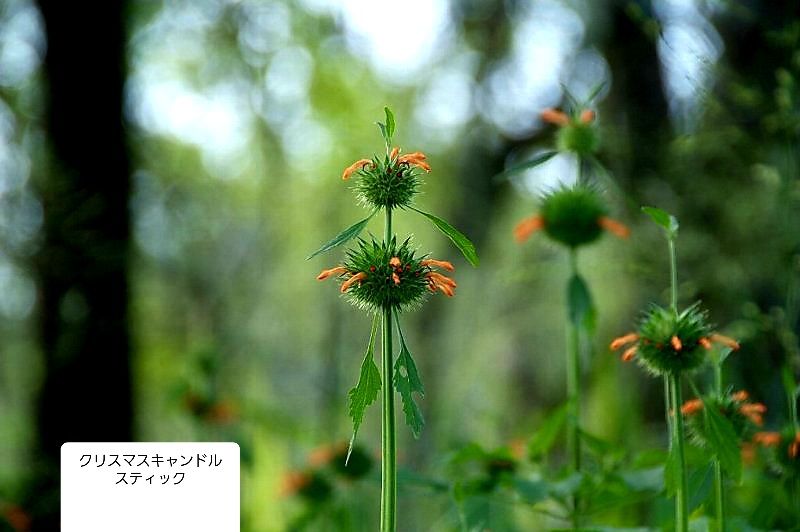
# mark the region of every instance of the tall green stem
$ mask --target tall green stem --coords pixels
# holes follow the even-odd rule
[[[382,354],[382,373],[383,377],[382,396],[382,414],[381,501],[381,532],[394,532],[396,528],[396,497],[397,487],[396,464],[396,436],[394,394],[394,388],[392,382],[393,356],[392,329],[392,319],[391,308],[383,308],[382,339],[383,343]],[[386,208],[385,239],[387,246],[392,237],[392,220],[391,209]]]
[[[688,485],[686,469],[684,446],[685,435],[683,418],[680,412],[680,405],[682,405],[682,393],[679,373],[673,373],[670,377],[671,391],[674,416],[674,435],[672,443],[674,447],[674,451],[677,455],[678,466],[676,472],[677,489],[676,493],[675,516],[675,521],[676,532],[688,532]]]
[[[677,486],[675,508],[675,528],[677,532],[688,532],[688,486],[684,447],[685,434],[684,427],[684,421],[680,410],[682,404],[681,373],[671,373],[669,377],[670,399],[667,412],[672,412],[672,422],[670,426],[670,439],[673,450],[677,455],[678,466],[676,473]],[[670,259],[670,306],[676,321],[678,317],[678,294],[677,257],[674,233],[668,236],[668,243]]]
[[[725,513],[724,477],[721,465],[719,459],[715,458],[713,463],[714,467],[715,506],[718,532],[725,532],[726,528]],[[722,364],[719,358],[714,363],[714,391],[718,400],[722,400],[723,390]]]
[[[580,332],[579,325],[574,321],[572,316],[568,312],[567,327],[567,352],[566,369],[568,412],[568,428],[567,439],[572,471],[578,473],[581,469],[580,413]],[[570,266],[571,276],[570,280],[578,275],[577,262],[577,254],[575,249],[570,249]],[[573,524],[577,529],[579,522],[579,500],[576,495],[573,501]]]

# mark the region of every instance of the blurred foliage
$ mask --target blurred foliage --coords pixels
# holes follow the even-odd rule
[[[460,227],[477,245],[482,265],[473,270],[426,219],[398,213],[404,228],[459,267],[459,294],[445,305],[434,301],[404,323],[426,384],[425,431],[418,442],[401,435],[400,516],[406,530],[530,530],[566,526],[564,500],[579,491],[595,529],[666,525],[672,510],[663,492],[664,435],[660,385],[617,361],[604,347],[647,300],[667,301],[668,273],[662,236],[639,211],[639,205],[658,205],[680,218],[680,300],[702,300],[721,330],[743,344],[726,364],[726,382],[766,404],[765,429],[787,432],[785,446],[757,449],[728,495],[733,530],[789,529],[799,523],[797,462],[786,463],[797,397],[783,388],[800,374],[800,150],[800,26],[790,2],[556,0],[413,2],[399,8],[380,2],[178,0],[129,3],[129,78],[124,112],[135,169],[131,208],[136,253],[131,277],[137,438],[143,441],[236,440],[242,447],[242,530],[324,529],[369,530],[376,519],[379,488],[374,468],[357,482],[326,469],[315,486],[330,499],[322,505],[280,496],[283,474],[304,464],[307,453],[321,443],[349,438],[346,393],[361,361],[368,320],[315,283],[322,262],[304,259],[314,246],[365,213],[351,204],[340,170],[376,147],[371,123],[388,103],[397,114],[399,145],[427,152],[433,171],[426,178],[424,205]],[[46,49],[46,30],[30,0],[0,2],[0,493],[0,527],[24,530],[25,510],[16,506],[36,437],[32,420],[42,362],[36,329],[37,289],[31,257],[41,246],[42,207],[35,190],[47,184],[47,129],[41,118],[48,96],[40,65]],[[555,139],[537,113],[563,101],[562,84],[583,98],[600,82],[605,82],[597,98],[598,160],[614,178],[605,182],[616,212],[633,230],[629,242],[606,239],[580,257],[596,310],[595,345],[585,361],[584,423],[591,468],[581,477],[565,477],[562,432],[565,255],[543,239],[520,247],[512,239],[513,222],[536,209],[539,196],[573,174],[570,155],[549,156]],[[712,513],[711,475],[705,450],[689,452],[695,526],[703,529]],[[493,177],[543,153],[547,160],[498,180]],[[361,431],[366,457],[378,448],[377,430]],[[63,299],[62,314],[85,312],[79,299]],[[703,369],[694,379],[703,390],[712,377]],[[368,412],[363,423],[377,428],[376,412]],[[365,230],[380,231],[374,219]]]

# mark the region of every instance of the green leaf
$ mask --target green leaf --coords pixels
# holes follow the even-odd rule
[[[374,360],[374,345],[378,322],[377,314],[373,320],[369,343],[361,366],[359,380],[355,387],[348,392],[348,412],[353,422],[353,433],[350,441],[345,464],[349,461],[355,439],[366,409],[370,405],[376,400],[381,386],[381,377],[380,372]]]
[[[527,504],[536,504],[548,498],[549,492],[549,487],[548,483],[542,480],[531,480],[520,478],[515,478],[513,481],[513,486],[515,490],[519,495],[523,502]]]
[[[528,454],[531,459],[545,455],[552,447],[565,423],[567,416],[567,405],[563,405],[550,414],[545,420],[533,436],[528,445]]]
[[[606,81],[602,81],[593,87],[586,99],[587,104],[591,103],[600,93],[606,85]]]
[[[387,128],[385,124],[379,122],[375,122],[378,126],[382,136],[387,146],[389,146],[390,142],[390,137],[388,134]]]
[[[800,394],[800,386],[796,382],[791,368],[787,365],[782,368],[781,376],[783,385],[786,393],[788,397],[796,401]]]
[[[726,346],[721,348],[718,357],[718,362],[719,366],[722,366],[728,357],[733,351],[733,349],[729,347]]]
[[[652,221],[663,228],[671,238],[674,238],[677,234],[679,227],[678,220],[672,215],[661,209],[654,207],[644,206],[640,209],[650,217]]]
[[[388,107],[384,107],[386,118],[386,133],[389,141],[393,137],[395,130],[395,121],[394,116],[392,112]]]
[[[400,326],[398,313],[395,313],[397,328],[400,337],[401,351],[394,365],[394,376],[393,380],[394,386],[401,396],[407,425],[411,428],[414,437],[418,438],[424,426],[424,419],[420,409],[413,397],[414,392],[424,397],[424,389],[411,353],[407,348]]]
[[[590,332],[594,329],[596,313],[591,294],[585,282],[581,276],[577,275],[573,275],[568,282],[567,294],[569,319],[576,327],[583,327]]]
[[[739,439],[731,422],[711,403],[702,398],[706,429],[708,440],[712,450],[719,461],[722,467],[735,482],[739,481],[742,469],[741,456],[739,445]]]
[[[338,234],[306,258],[306,261],[318,255],[328,251],[354,238],[360,234],[374,215],[377,213],[377,209],[366,218],[352,225]]]
[[[530,160],[514,166],[501,172],[495,176],[496,181],[505,178],[506,178],[513,174],[536,167],[548,161],[559,153],[556,151],[549,151],[538,155]]]
[[[434,225],[438,229],[450,239],[461,252],[468,262],[474,266],[478,267],[479,260],[473,243],[464,235],[444,220],[432,214],[425,212],[414,207],[408,207],[421,214],[429,219]]]

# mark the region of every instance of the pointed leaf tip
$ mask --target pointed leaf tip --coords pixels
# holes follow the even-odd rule
[[[423,211],[414,207],[409,207],[413,210],[429,219],[437,229],[450,239],[472,266],[477,267],[479,263],[479,259],[474,245],[467,237],[444,220],[432,214]]]

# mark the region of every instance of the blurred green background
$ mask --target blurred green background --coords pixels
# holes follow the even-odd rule
[[[662,385],[607,351],[608,340],[630,329],[646,301],[666,301],[669,278],[666,249],[659,231],[640,214],[639,205],[658,205],[680,218],[679,266],[681,302],[704,301],[719,329],[743,342],[728,365],[727,381],[768,405],[766,428],[777,429],[788,419],[779,369],[800,370],[798,336],[800,301],[800,152],[800,23],[797,2],[765,0],[410,0],[403,2],[359,0],[132,0],[91,7],[44,0],[0,0],[0,503],[10,527],[56,530],[58,446],[65,440],[235,440],[242,446],[242,530],[284,530],[305,504],[280,493],[285,472],[303,467],[312,449],[350,438],[345,392],[355,383],[371,319],[342,301],[334,285],[315,282],[316,273],[339,262],[341,250],[307,261],[308,252],[365,213],[340,177],[343,167],[383,149],[375,123],[389,104],[398,119],[396,142],[407,151],[425,151],[433,168],[418,203],[452,222],[475,242],[482,262],[475,270],[422,218],[399,213],[394,224],[400,235],[412,234],[423,251],[456,264],[456,298],[436,297],[404,321],[428,393],[421,404],[428,424],[419,441],[400,428],[400,467],[436,479],[445,455],[472,440],[489,449],[530,437],[546,413],[564,401],[565,253],[540,237],[517,246],[511,232],[518,219],[536,212],[538,194],[574,177],[575,161],[568,153],[505,181],[493,176],[554,145],[553,129],[538,118],[544,108],[562,105],[565,87],[579,99],[603,82],[596,106],[602,143],[599,158],[615,177],[606,190],[617,217],[633,229],[628,241],[606,237],[579,259],[600,311],[593,352],[584,362],[586,430],[630,451],[664,447]],[[428,530],[458,526],[449,494],[409,484],[400,494],[401,530]],[[376,519],[379,485],[374,478],[346,488],[345,499],[366,531]],[[378,408],[370,410],[358,437],[370,454],[379,450]],[[619,525],[657,524],[644,510],[610,518]]]

